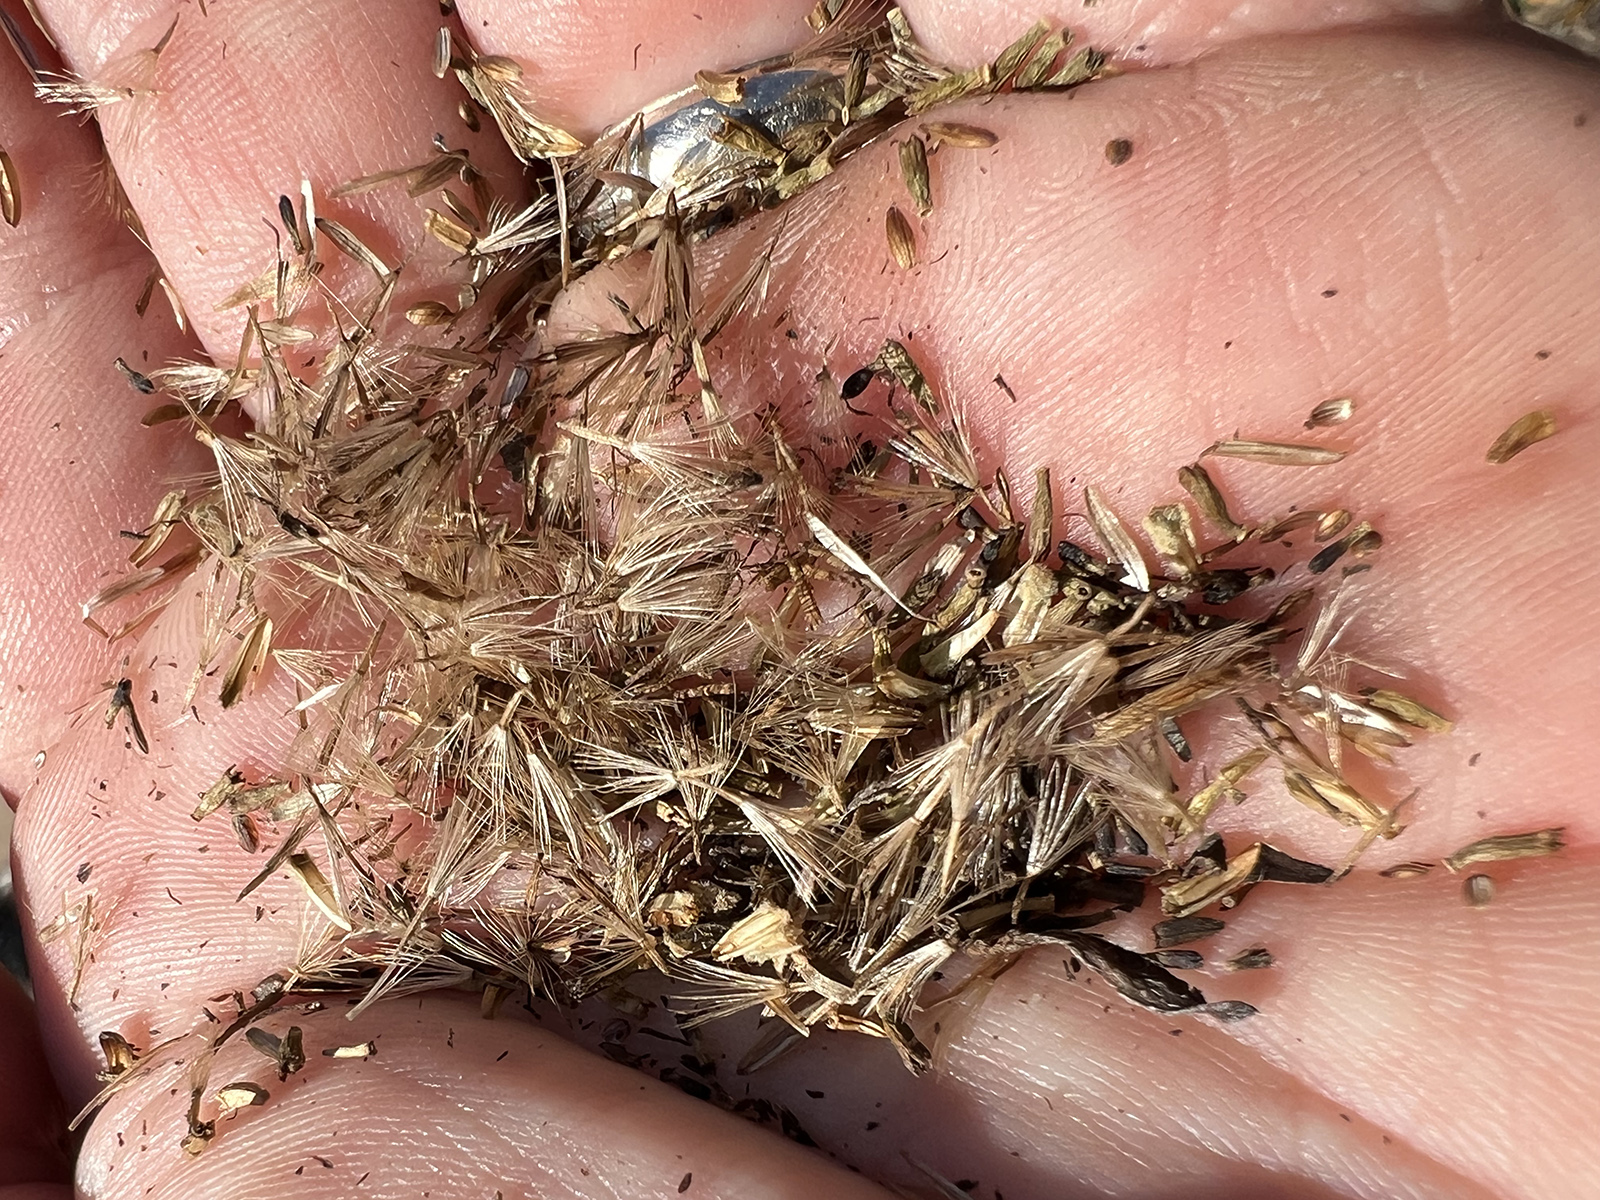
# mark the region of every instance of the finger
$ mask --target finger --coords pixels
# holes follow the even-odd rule
[[[34,762],[62,731],[70,708],[87,697],[86,684],[114,670],[116,653],[82,622],[82,602],[125,570],[132,545],[118,530],[142,530],[173,477],[195,469],[198,459],[192,442],[139,424],[152,402],[132,389],[112,364],[120,356],[140,370],[195,349],[156,309],[141,318],[135,308],[154,262],[95,196],[100,157],[91,134],[34,103],[22,68],[9,54],[0,56],[0,142],[13,160],[21,188],[22,220],[16,229],[0,229],[0,421],[6,430],[7,448],[0,470],[0,639],[6,647],[4,682],[0,690],[0,789],[13,805],[33,774]]]
[[[205,346],[223,362],[235,358],[244,317],[238,309],[218,313],[215,306],[273,263],[277,244],[269,223],[280,195],[297,196],[302,179],[312,183],[319,213],[343,221],[391,267],[404,265],[402,291],[411,295],[456,277],[450,251],[423,233],[423,210],[437,199],[410,199],[399,186],[338,202],[326,198],[329,189],[370,173],[429,161],[436,131],[453,146],[465,146],[503,194],[516,194],[510,156],[491,130],[472,135],[456,116],[457,85],[434,79],[429,67],[437,18],[424,7],[406,4],[349,6],[324,0],[277,0],[272,4],[185,10],[159,57],[150,55],[172,21],[172,8],[150,0],[123,0],[91,9],[64,1],[40,6],[70,64],[85,78],[135,89],[134,97],[99,112],[111,158],[169,279],[176,287]],[[334,270],[357,270],[330,254]]]
[[[32,1006],[14,978],[0,969],[0,1057],[8,1087],[0,1091],[0,1199],[21,1200],[31,1192],[40,1199],[60,1200],[67,1195],[65,1185],[70,1177],[70,1158],[65,1127],[66,1117],[38,1039]]]
[[[1061,0],[1035,5],[1022,0],[964,3],[960,0],[908,0],[903,7],[919,38],[936,57],[951,63],[966,64],[990,60],[1037,20],[1044,19],[1073,30],[1079,41],[1110,54],[1117,63],[1160,67],[1189,61],[1207,50],[1244,39],[1388,25],[1402,27],[1429,22],[1457,30],[1487,31],[1506,24],[1475,0],[1364,0],[1333,6],[1309,6],[1283,0],[1241,6],[1228,0],[1135,0],[1122,4],[1082,5]]]
[[[467,36],[485,53],[513,56],[523,64],[541,116],[582,136],[590,136],[652,101],[687,86],[698,69],[727,70],[785,52],[805,42],[811,33],[804,21],[812,0],[708,0],[690,5],[668,0],[606,0],[601,4],[572,0],[554,4],[533,0],[467,0],[459,5]]]
[[[270,1093],[264,1105],[218,1121],[215,1138],[196,1161],[179,1149],[187,1126],[168,1089],[186,1086],[181,1071],[168,1071],[120,1095],[93,1125],[80,1162],[80,1187],[103,1200],[124,1197],[265,1194],[268,1188],[311,1200],[323,1196],[473,1198],[661,1196],[802,1198],[815,1195],[865,1200],[886,1195],[880,1189],[744,1121],[700,1104],[634,1072],[601,1061],[517,1017],[485,1022],[474,1003],[432,995],[417,1003],[384,1004],[352,1024],[331,1013],[276,1018],[267,1024],[283,1033],[292,1019],[305,1029],[306,1067],[281,1084],[266,1059],[237,1042],[225,1048],[210,1073],[211,1089],[236,1080],[252,1081]],[[371,1042],[375,1056],[355,1060],[324,1057],[322,1050]]]

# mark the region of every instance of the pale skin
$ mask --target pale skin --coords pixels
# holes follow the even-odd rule
[[[984,59],[1038,15],[1056,16],[1139,69],[1065,97],[1018,97],[952,114],[1001,134],[994,150],[938,153],[920,268],[896,272],[883,245],[882,211],[901,197],[891,148],[869,149],[789,214],[766,307],[726,336],[715,369],[798,415],[819,360],[848,373],[886,336],[909,334],[944,388],[967,398],[978,436],[1021,478],[1051,462],[1060,481],[1098,479],[1128,514],[1177,495],[1172,472],[1220,434],[1291,437],[1318,400],[1357,396],[1345,464],[1307,472],[1231,463],[1217,472],[1250,515],[1298,504],[1359,507],[1387,536],[1350,648],[1389,666],[1459,723],[1377,779],[1396,796],[1419,787],[1405,836],[1379,848],[1336,890],[1257,893],[1206,956],[1270,946],[1275,970],[1199,978],[1211,994],[1253,1001],[1262,1014],[1235,1027],[1147,1014],[1064,974],[1058,954],[1027,960],[982,996],[940,1012],[938,1070],[914,1081],[882,1045],[830,1036],[748,1081],[720,1067],[724,1087],[786,1105],[832,1159],[568,1044],[550,1020],[479,1020],[475,1002],[441,995],[383,1003],[351,1025],[335,1012],[302,1017],[310,1065],[286,1085],[248,1050],[225,1059],[213,1082],[250,1077],[275,1093],[194,1161],[181,1156],[181,1077],[133,1088],[93,1122],[76,1160],[76,1188],[93,1196],[639,1196],[748,1197],[878,1196],[921,1182],[907,1157],[1002,1196],[1563,1198],[1590,1195],[1600,1160],[1600,903],[1596,883],[1600,639],[1592,547],[1600,435],[1600,69],[1527,39],[1500,37],[1474,5],[1375,0],[1311,17],[1300,3],[951,0],[905,6],[927,45],[953,63]],[[223,828],[190,822],[191,799],[232,762],[270,766],[293,690],[278,676],[224,715],[203,687],[192,714],[178,709],[193,655],[180,610],[131,644],[110,647],[78,623],[78,602],[114,575],[169,478],[205,465],[183,433],[139,426],[147,405],[110,366],[235,351],[238,318],[213,306],[271,256],[264,218],[279,193],[425,159],[435,129],[515,188],[513,165],[490,131],[473,138],[453,116],[458,92],[428,74],[434,8],[277,1],[184,10],[149,103],[103,114],[112,159],[193,325],[180,334],[159,297],[142,320],[133,311],[150,259],[87,194],[97,148],[86,131],[35,104],[15,62],[0,60],[0,137],[26,182],[24,224],[0,235],[0,405],[8,435],[0,476],[0,629],[5,659],[0,784],[18,812],[14,863],[30,932],[88,890],[110,915],[70,1003],[73,938],[32,946],[39,1031],[5,983],[0,1199],[62,1197],[72,1186],[60,1115],[94,1093],[98,1032],[117,1028],[139,1045],[195,1027],[200,1007],[290,961],[313,911],[285,879],[234,903],[256,865]],[[730,67],[797,44],[807,3],[461,1],[465,30],[483,51],[520,57],[554,120],[587,134],[708,67]],[[1500,890],[1488,909],[1465,906],[1458,876],[1397,884],[1377,868],[1444,854],[1477,836],[1564,824],[1569,847],[1559,858],[1491,868]],[[160,37],[174,10],[156,2],[40,0],[66,61],[85,76]],[[420,232],[420,206],[391,190],[340,208],[427,293],[450,269]],[[1269,790],[1218,822],[1329,862],[1342,857],[1351,836]],[[152,749],[142,757],[102,723],[104,680],[133,675]],[[1517,415],[1552,408],[1562,432],[1505,467],[1485,464],[1486,447]],[[758,222],[700,250],[711,279],[773,232]],[[324,1059],[322,1047],[377,1039],[370,1062]],[[1130,138],[1134,157],[1112,168],[1102,148]]]

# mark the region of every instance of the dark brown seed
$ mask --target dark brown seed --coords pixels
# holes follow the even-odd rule
[[[1122,165],[1132,157],[1134,147],[1132,141],[1126,138],[1118,138],[1107,142],[1105,148],[1105,155],[1108,162],[1114,167]]]
[[[1204,967],[1204,958],[1200,953],[1192,950],[1171,949],[1169,950],[1158,950],[1147,955],[1148,959],[1167,969],[1180,970],[1195,970]]]
[[[278,206],[280,219],[290,239],[296,254],[304,255],[305,247],[293,201],[286,195],[279,195]]]
[[[1166,948],[1204,939],[1222,931],[1225,927],[1225,921],[1209,917],[1193,916],[1189,917],[1166,919],[1155,924],[1152,928],[1157,948]]]
[[[124,376],[132,387],[144,394],[152,394],[156,389],[155,385],[150,378],[130,367],[122,357],[118,357],[113,361],[116,367]]]
[[[1102,977],[1123,996],[1137,1004],[1155,1011],[1172,1012],[1197,1008],[1206,1002],[1202,993],[1146,956],[1125,948],[1097,935],[1081,933],[1062,933],[1057,936],[1083,963]]]
[[[876,370],[871,365],[859,369],[846,378],[840,387],[840,396],[846,400],[854,399],[864,393],[876,375]]]
[[[1253,948],[1245,951],[1236,956],[1227,963],[1228,970],[1246,970],[1270,968],[1274,963],[1274,958],[1271,952],[1264,948]]]
[[[1303,884],[1319,884],[1327,882],[1333,876],[1333,869],[1326,866],[1294,857],[1263,843],[1260,853],[1257,870],[1260,879],[1264,881]]]

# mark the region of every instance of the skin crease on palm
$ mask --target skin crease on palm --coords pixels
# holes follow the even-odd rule
[[[91,1124],[75,1183],[88,1196],[666,1196],[690,1173],[689,1197],[867,1196],[921,1183],[912,1158],[989,1198],[1592,1197],[1600,1164],[1600,904],[1596,884],[1600,636],[1591,553],[1600,383],[1600,70],[1550,48],[1490,33],[1477,5],[1372,0],[1308,12],[1302,3],[946,1],[905,6],[926,43],[953,62],[978,61],[1037,15],[1057,16],[1131,65],[1128,73],[1063,96],[1006,98],[958,115],[1001,134],[992,151],[938,153],[920,267],[902,274],[887,263],[881,213],[899,194],[892,147],[871,147],[776,223],[762,218],[697,249],[709,282],[776,237],[767,300],[716,344],[722,388],[779,404],[801,428],[817,363],[853,371],[886,335],[905,337],[1016,479],[1049,462],[1067,490],[1098,480],[1128,515],[1174,494],[1173,470],[1223,433],[1290,437],[1316,401],[1348,392],[1360,407],[1335,439],[1356,451],[1339,467],[1297,472],[1231,462],[1217,469],[1238,510],[1262,517],[1291,503],[1357,507],[1386,533],[1348,645],[1459,720],[1374,781],[1396,796],[1418,787],[1405,836],[1379,847],[1335,890],[1264,889],[1239,909],[1207,960],[1266,944],[1276,970],[1200,978],[1210,994],[1255,1002],[1261,1015],[1230,1028],[1136,1011],[1043,953],[936,1011],[938,1069],[915,1081],[880,1044],[828,1035],[748,1080],[721,1066],[728,1089],[788,1105],[833,1161],[568,1044],[556,1018],[479,1020],[475,1004],[443,995],[385,1002],[352,1024],[331,1012],[303,1019],[310,1065],[281,1085],[249,1050],[227,1051],[212,1079],[253,1078],[274,1092],[192,1162],[180,1154],[182,1078],[130,1090]],[[488,132],[473,140],[452,116],[456,94],[428,74],[433,7],[268,0],[183,9],[152,99],[102,114],[112,158],[199,340],[178,334],[159,306],[133,314],[149,258],[89,197],[96,150],[87,133],[34,105],[14,63],[0,63],[0,138],[25,178],[25,222],[0,236],[0,405],[10,433],[0,470],[4,687],[0,784],[19,807],[14,856],[26,923],[41,927],[88,889],[108,919],[70,1005],[71,938],[32,947],[44,1051],[9,1018],[0,1107],[0,1199],[66,1194],[49,1065],[68,1109],[93,1094],[97,1032],[117,1028],[141,1045],[191,1029],[209,998],[282,968],[315,916],[285,879],[233,902],[259,861],[188,815],[194,796],[232,762],[267,769],[287,741],[291,686],[274,675],[225,715],[202,688],[193,714],[181,709],[194,628],[179,604],[132,646],[107,647],[78,624],[78,601],[113,576],[168,478],[205,465],[181,434],[138,426],[145,407],[109,365],[235,351],[238,318],[213,306],[273,253],[262,219],[279,193],[421,160],[436,129],[514,189],[513,165]],[[554,119],[588,134],[705,67],[731,67],[801,42],[806,3],[462,1],[462,25],[482,50],[521,58]],[[1570,848],[1557,859],[1495,867],[1496,902],[1472,910],[1451,876],[1399,884],[1375,872],[1485,835],[1564,823]],[[40,0],[66,61],[85,75],[114,74],[169,25],[168,5]],[[450,278],[408,199],[382,192],[325,207],[401,262],[415,295]],[[1326,861],[1341,858],[1349,839],[1267,789],[1218,823]],[[153,745],[143,758],[102,726],[103,680],[133,676]],[[1551,407],[1563,432],[1502,468],[1482,453],[1512,418]],[[627,271],[585,282],[559,319],[600,321]],[[317,1051],[373,1037],[381,1051],[369,1062],[331,1061]],[[1101,150],[1115,136],[1133,140],[1134,159],[1112,169]],[[1147,913],[1120,932],[1146,949]],[[736,1059],[745,1029],[720,1035]]]

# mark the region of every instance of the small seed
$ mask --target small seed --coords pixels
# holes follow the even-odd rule
[[[907,219],[896,206],[891,206],[886,213],[885,227],[890,250],[897,264],[903,269],[910,269],[916,264],[916,246],[915,235]]]
[[[1341,396],[1321,402],[1313,408],[1304,424],[1307,429],[1340,424],[1350,419],[1354,411],[1354,399],[1348,396]]]
[[[1530,446],[1554,435],[1557,430],[1554,416],[1548,410],[1536,410],[1520,417],[1504,432],[1498,437],[1487,453],[1487,461],[1493,464],[1504,464]]]
[[[1481,874],[1474,874],[1466,879],[1463,886],[1466,902],[1473,907],[1482,907],[1487,905],[1494,899],[1495,885],[1491,877]]]
[[[928,139],[936,146],[947,146],[958,149],[974,149],[985,148],[995,145],[999,139],[992,131],[976,126],[950,122],[926,122],[922,128]]]

